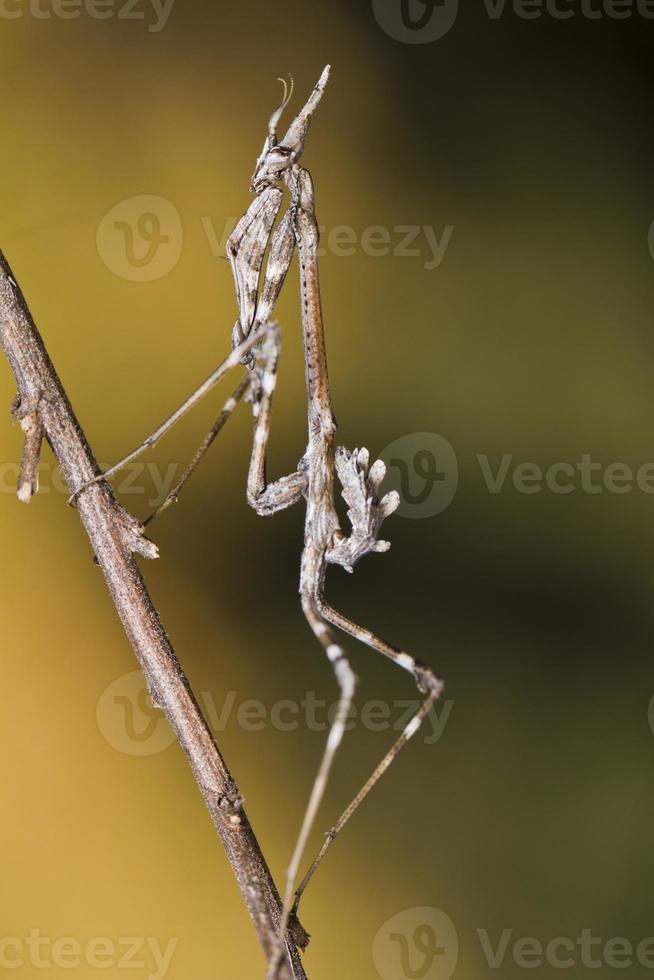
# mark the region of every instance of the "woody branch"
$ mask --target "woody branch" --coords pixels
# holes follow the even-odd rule
[[[281,900],[245,811],[235,782],[209,730],[148,593],[133,554],[157,558],[157,547],[145,537],[142,525],[121,507],[108,483],[91,483],[99,468],[4,255],[0,251],[0,342],[15,377],[18,391],[11,416],[21,424],[25,438],[18,490],[19,498],[26,503],[37,489],[37,469],[42,438],[47,438],[72,494],[84,484],[90,484],[77,501],[78,511],[127,636],[143,670],[153,702],[164,713],[188,759],[192,771],[240,887],[259,940],[268,959],[275,949],[281,914]],[[308,937],[297,920],[291,922],[284,946],[284,980],[306,980],[298,950],[307,946]]]

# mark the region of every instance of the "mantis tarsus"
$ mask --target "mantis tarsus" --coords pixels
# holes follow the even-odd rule
[[[255,198],[230,237],[227,248],[236,286],[239,315],[233,330],[233,351],[199,388],[137,449],[96,479],[106,479],[155,443],[233,367],[242,362],[248,369],[176,487],[155,514],[172,502],[242,398],[251,402],[254,416],[254,439],[247,483],[247,501],[260,515],[271,515],[302,500],[307,504],[299,591],[304,615],[332,665],[340,692],[340,699],[288,870],[279,935],[285,937],[289,919],[330,845],[399,752],[418,729],[441,692],[441,683],[429,668],[333,609],[324,598],[325,573],[331,563],[349,570],[367,553],[387,551],[390,545],[378,537],[383,520],[396,510],[400,498],[393,492],[377,497],[386,470],[380,459],[370,465],[368,450],[334,449],[336,426],[333,416],[327,368],[318,268],[318,233],[312,177],[299,165],[311,119],[322,97],[329,77],[329,65],[280,142],[275,131],[292,93],[284,82],[284,99],[270,119],[268,133],[251,181]],[[345,728],[357,681],[344,651],[334,636],[333,626],[371,647],[411,674],[425,699],[411,721],[335,824],[297,890],[296,886],[304,854]],[[308,402],[308,444],[295,472],[269,484],[266,480],[266,454],[280,345],[280,330],[270,319],[290,266],[295,247],[299,256],[302,322]],[[342,532],[334,501],[335,474],[341,483],[351,525],[349,536]],[[268,980],[276,978],[283,939],[268,965]],[[291,205],[276,225],[285,186],[290,193]],[[266,269],[261,282],[261,269],[267,252]]]

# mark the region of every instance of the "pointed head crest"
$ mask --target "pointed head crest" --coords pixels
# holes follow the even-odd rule
[[[312,117],[321,99],[329,78],[331,66],[327,65],[305,105],[292,122],[282,140],[278,142],[276,130],[281,117],[293,94],[294,82],[290,76],[290,84],[280,78],[284,88],[283,101],[270,117],[267,138],[252,179],[252,189],[256,194],[282,178],[284,171],[294,165],[301,156]]]

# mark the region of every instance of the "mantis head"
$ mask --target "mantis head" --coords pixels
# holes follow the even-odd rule
[[[292,96],[294,86],[292,78],[289,85],[284,79],[280,79],[284,88],[283,100],[271,117],[268,128],[268,134],[252,178],[252,191],[258,194],[269,186],[283,179],[285,172],[294,166],[302,154],[306,137],[312,117],[323,95],[330,73],[330,66],[327,65],[305,105],[293,121],[282,140],[278,141],[276,131],[280,119]]]

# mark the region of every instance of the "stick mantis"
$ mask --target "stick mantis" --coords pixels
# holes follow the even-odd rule
[[[334,609],[324,596],[327,567],[339,564],[349,572],[365,554],[386,552],[391,544],[379,538],[381,524],[399,506],[399,496],[393,491],[379,498],[378,490],[386,472],[382,460],[371,464],[367,449],[335,448],[336,423],[333,415],[327,366],[318,266],[318,232],[312,176],[299,164],[312,117],[322,98],[331,71],[327,65],[308,100],[279,141],[276,128],[294,90],[284,82],[284,98],[271,117],[266,138],[252,178],[251,189],[256,196],[228,239],[227,250],[235,282],[239,314],[232,333],[233,349],[227,358],[171,416],[132,452],[92,481],[105,480],[154,445],[235,366],[242,364],[248,369],[176,486],[146,523],[172,503],[241,400],[251,402],[254,419],[253,445],[247,481],[247,501],[259,515],[268,516],[302,501],[307,505],[300,573],[300,594],[303,613],[332,666],[339,690],[339,701],[287,872],[278,948],[268,963],[267,980],[276,980],[289,918],[296,914],[301,897],[334,840],[399,753],[417,731],[442,691],[442,685],[431,669]],[[424,699],[410,722],[326,836],[324,844],[297,888],[301,864],[345,729],[357,680],[333,629],[342,631],[372,648],[411,675]],[[268,484],[266,477],[266,456],[280,347],[280,329],[270,318],[297,249],[299,259],[302,325],[308,405],[308,444],[295,472]],[[335,476],[340,481],[351,527],[349,536],[342,531],[334,500]],[[277,224],[284,188],[290,193],[290,205]],[[75,491],[72,502],[89,486],[88,482]]]

